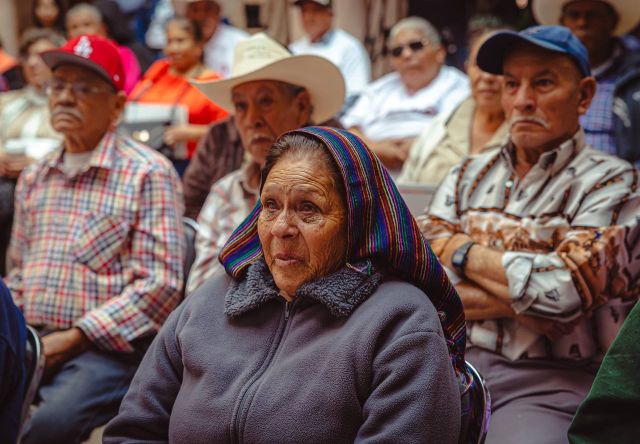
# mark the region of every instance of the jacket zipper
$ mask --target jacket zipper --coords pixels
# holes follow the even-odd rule
[[[284,320],[279,327],[276,338],[260,368],[253,376],[252,379],[240,395],[240,402],[234,416],[232,434],[232,442],[241,443],[242,429],[242,425],[249,409],[244,409],[248,402],[249,395],[257,385],[257,383],[267,370],[276,354],[282,340],[287,327],[291,312],[291,308],[295,301],[291,302],[285,301],[284,312]]]

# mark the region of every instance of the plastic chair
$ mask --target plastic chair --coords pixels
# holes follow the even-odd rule
[[[183,224],[185,240],[185,252],[183,265],[184,275],[184,281],[186,285],[188,275],[196,257],[195,242],[196,237],[199,227],[198,223],[194,220],[187,217],[183,217]]]
[[[23,425],[28,418],[30,407],[34,400],[42,377],[45,365],[45,357],[40,338],[36,330],[27,324],[27,339],[25,353],[25,369],[26,373],[25,396],[23,401],[21,417]]]
[[[490,394],[483,377],[467,360],[465,364],[467,372],[471,377],[472,381],[470,386],[462,398],[462,418],[460,440],[460,444],[484,444],[489,424],[491,413],[491,401]]]

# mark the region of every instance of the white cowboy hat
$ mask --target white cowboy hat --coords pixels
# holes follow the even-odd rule
[[[232,114],[234,109],[231,97],[231,89],[240,84],[257,80],[275,80],[306,88],[310,95],[313,109],[311,118],[314,123],[322,123],[336,114],[343,105],[346,90],[344,78],[338,68],[327,59],[313,55],[293,55],[286,49],[263,33],[257,33],[236,45],[235,55],[230,77],[225,79],[210,81],[192,81],[191,83],[211,100]]]
[[[610,5],[618,14],[618,22],[613,34],[618,36],[626,34],[636,26],[640,20],[640,8],[637,0],[601,0]],[[532,7],[533,14],[538,23],[545,25],[553,25],[560,24],[560,20],[564,6],[569,3],[577,0],[533,0]]]

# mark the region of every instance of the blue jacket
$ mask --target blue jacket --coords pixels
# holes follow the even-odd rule
[[[22,315],[14,304],[11,295],[4,283],[0,278],[0,443],[6,443],[11,444],[17,441],[20,424],[21,411],[25,387],[25,376],[24,360],[26,340],[26,326]]]

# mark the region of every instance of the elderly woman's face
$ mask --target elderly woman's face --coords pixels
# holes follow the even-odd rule
[[[320,160],[313,158],[296,159],[285,156],[272,167],[265,182],[261,196],[262,210],[258,222],[258,233],[266,261],[277,286],[288,300],[293,298],[297,289],[303,284],[331,273],[345,263],[347,245],[345,204],[334,184],[329,168]]]

